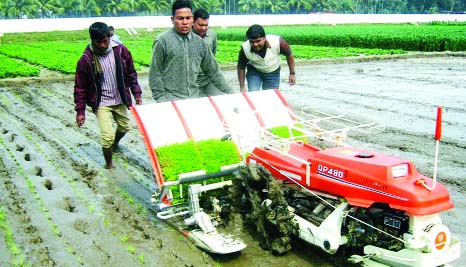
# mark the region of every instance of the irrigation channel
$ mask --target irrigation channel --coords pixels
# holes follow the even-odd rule
[[[233,229],[249,246],[241,253],[221,257],[202,252],[166,223],[156,220],[149,200],[153,189],[152,172],[146,150],[135,124],[132,131],[122,141],[121,148],[115,155],[116,169],[105,170],[99,142],[99,133],[95,117],[88,113],[85,128],[76,128],[72,92],[73,84],[71,76],[64,76],[44,71],[40,78],[0,80],[0,216],[0,252],[0,266],[13,266],[23,262],[35,266],[269,266],[336,266],[338,260],[298,240],[293,241],[293,249],[284,256],[274,256],[261,249],[259,243],[247,229],[237,228]],[[379,60],[375,61],[325,62],[301,64],[296,68],[298,85],[286,86],[287,68],[283,68],[281,91],[292,106],[297,109],[306,106],[341,112],[354,112],[370,116],[386,127],[384,132],[346,140],[347,144],[411,159],[421,173],[432,177],[435,147],[433,138],[437,105],[443,107],[443,129],[438,168],[438,179],[449,188],[456,208],[442,213],[442,218],[453,234],[466,242],[466,228],[462,225],[466,214],[466,138],[465,57],[443,55]],[[146,72],[140,72],[140,82],[145,90],[143,101],[152,103]],[[235,70],[225,70],[226,78],[238,89]],[[454,262],[452,266],[466,266],[466,252],[463,245],[461,258]]]

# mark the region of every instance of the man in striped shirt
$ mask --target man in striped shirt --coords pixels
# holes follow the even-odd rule
[[[231,93],[232,89],[226,82],[224,77],[212,53],[207,45],[201,37],[191,31],[193,20],[192,7],[190,1],[178,0],[172,4],[172,15],[171,19],[174,26],[173,28],[158,35],[153,46],[151,64],[149,72],[149,85],[154,99],[158,102],[200,97],[203,93],[200,93],[197,81],[198,74],[202,72],[208,77],[215,87],[225,93]]]
[[[130,129],[130,122],[126,112],[132,105],[132,100],[131,95],[134,96],[136,104],[141,104],[142,100],[141,96],[142,92],[137,79],[137,75],[131,54],[127,48],[123,45],[111,40],[108,26],[104,23],[100,22],[96,22],[90,26],[89,31],[91,39],[91,43],[87,46],[78,62],[75,77],[74,95],[75,109],[77,113],[76,120],[78,127],[82,127],[85,122],[85,115],[86,105],[91,107],[97,118],[101,133],[101,144],[104,157],[106,163],[105,167],[109,169],[113,167],[112,158],[112,151],[117,148],[119,142]],[[114,134],[112,127],[112,119],[118,125]]]

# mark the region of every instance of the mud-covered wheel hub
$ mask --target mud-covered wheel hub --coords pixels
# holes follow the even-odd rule
[[[239,175],[234,179],[230,194],[234,203],[233,206],[245,217],[245,223],[252,227],[258,234],[262,245],[264,249],[268,250],[273,254],[284,254],[292,248],[290,244],[292,231],[291,215],[288,209],[288,205],[283,194],[282,187],[282,182],[274,179],[268,170],[267,170],[260,165],[250,164],[243,167],[239,170]]]

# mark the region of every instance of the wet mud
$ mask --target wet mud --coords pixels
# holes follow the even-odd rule
[[[225,256],[211,255],[198,249],[169,225],[156,219],[150,201],[154,187],[152,171],[144,144],[134,121],[130,133],[122,140],[120,149],[114,156],[116,168],[106,171],[99,143],[100,137],[95,116],[88,112],[85,127],[78,129],[75,123],[72,77],[48,72],[41,78],[0,81],[0,208],[8,223],[0,226],[0,266],[19,266],[21,262],[35,266],[304,266],[338,266],[334,258],[301,241],[290,238],[291,250],[285,253],[272,253],[261,246],[262,238],[249,229],[243,228],[240,222],[229,229],[241,237],[249,246],[241,253]],[[449,188],[455,208],[442,213],[442,218],[453,234],[466,241],[466,231],[462,223],[466,214],[466,110],[465,85],[466,57],[436,56],[431,57],[387,59],[363,62],[325,62],[317,64],[301,64],[296,68],[298,85],[292,86],[286,85],[287,69],[283,67],[281,91],[291,106],[297,110],[307,106],[330,111],[351,112],[370,116],[385,127],[385,131],[368,135],[351,135],[344,141],[349,145],[404,157],[412,160],[421,173],[432,177],[435,145],[433,138],[437,105],[443,108],[443,133],[441,141],[437,178]],[[144,90],[143,100],[146,104],[152,102],[147,80],[147,72],[141,71],[140,80]],[[236,70],[225,70],[226,79],[237,89]],[[454,266],[466,266],[466,252],[463,245],[461,258],[453,263]]]

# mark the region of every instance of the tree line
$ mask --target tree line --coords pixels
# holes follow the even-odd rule
[[[234,15],[239,14],[288,14],[325,13],[358,14],[422,14],[445,13],[464,13],[466,9],[466,0],[287,0],[191,0],[195,8],[204,8],[212,14]],[[171,5],[174,0],[1,0],[0,5],[0,19],[43,18],[95,17],[104,16],[140,16],[171,15]]]

